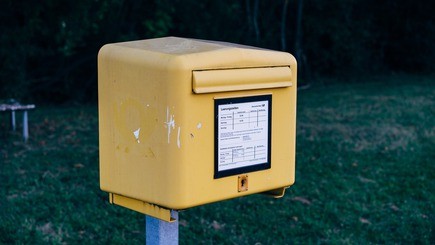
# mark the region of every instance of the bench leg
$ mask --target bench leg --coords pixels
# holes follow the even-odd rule
[[[11,127],[14,132],[16,129],[16,123],[15,116],[15,112],[13,109],[11,112]]]
[[[23,135],[24,141],[27,141],[29,137],[28,126],[28,117],[27,110],[24,110],[23,113]]]

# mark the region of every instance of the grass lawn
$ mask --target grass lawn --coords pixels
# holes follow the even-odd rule
[[[435,77],[399,76],[374,78],[360,83],[320,85],[298,93],[297,151],[296,182],[280,200],[257,195],[196,207],[180,213],[180,244],[268,244],[319,243],[402,243],[435,244]],[[70,106],[66,107],[40,107],[29,113],[30,141],[23,144],[19,132],[8,132],[8,114],[0,113],[0,244],[76,243],[93,244],[144,244],[144,215],[108,203],[108,195],[99,190],[98,163],[98,123],[96,106]]]

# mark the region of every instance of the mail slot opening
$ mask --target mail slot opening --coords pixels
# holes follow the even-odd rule
[[[228,69],[207,70],[199,71],[193,71],[192,85],[194,93],[200,94],[203,93],[209,93],[231,91],[238,91],[258,89],[288,87],[292,86],[292,75],[291,68],[287,66],[280,67],[264,67],[250,68]]]

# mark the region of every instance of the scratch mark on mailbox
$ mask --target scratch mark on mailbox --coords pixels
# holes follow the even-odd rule
[[[182,127],[178,127],[178,130],[177,143],[178,148],[181,148],[180,134],[181,128]]]
[[[167,128],[167,137],[168,145],[170,142],[170,138],[171,130],[174,129],[175,129],[175,124],[174,115],[170,115],[169,111],[169,107],[167,107],[166,120],[165,124]]]
[[[140,143],[139,136],[140,132],[140,128],[139,128],[133,132],[134,135],[137,142],[138,143]]]

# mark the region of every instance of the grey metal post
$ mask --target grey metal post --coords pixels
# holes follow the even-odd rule
[[[11,126],[13,131],[17,130],[16,129],[16,125],[15,114],[15,110],[11,110]]]
[[[179,228],[178,215],[178,211],[171,210],[171,216],[177,220],[171,223],[146,215],[146,245],[177,245],[179,241]]]
[[[29,136],[28,129],[28,119],[27,110],[24,110],[23,113],[23,135],[24,141],[27,141]]]

